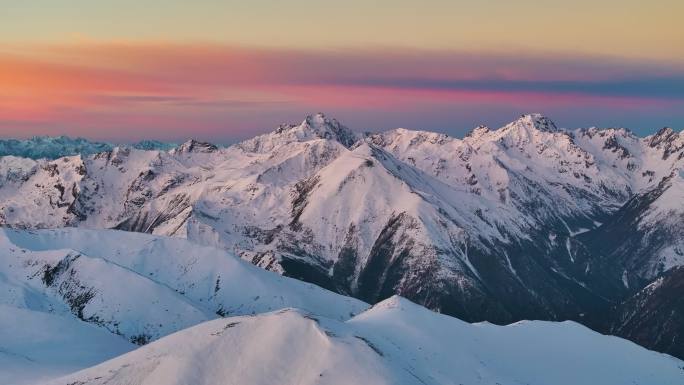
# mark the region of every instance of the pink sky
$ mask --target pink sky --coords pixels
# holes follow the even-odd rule
[[[437,130],[459,135],[478,123],[501,124],[524,112],[544,112],[563,126],[602,125],[620,125],[652,132],[661,125],[684,125],[684,70],[677,64],[655,64],[644,61],[594,56],[559,57],[555,55],[496,53],[412,49],[348,50],[257,49],[214,44],[126,43],[88,43],[0,46],[0,135],[7,137],[64,134],[110,140],[125,141],[149,138],[178,141],[190,136],[221,142],[229,142],[266,131],[285,121],[300,121],[308,113],[323,111],[359,130],[385,129],[400,125],[412,128]]]

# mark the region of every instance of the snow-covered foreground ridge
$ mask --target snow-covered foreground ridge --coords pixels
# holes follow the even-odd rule
[[[35,379],[65,374],[97,363],[160,337],[208,320],[230,315],[256,314],[288,307],[296,307],[309,313],[345,321],[369,306],[358,300],[333,293],[313,285],[262,270],[222,250],[195,245],[186,240],[111,230],[72,229],[23,231],[0,229],[0,384],[28,383]]]
[[[0,224],[15,228],[110,228],[186,238],[196,243],[228,250],[255,265],[373,303],[398,294],[428,307],[470,321],[514,322],[521,319],[576,320],[601,331],[634,330],[627,336],[654,348],[664,339],[676,346],[683,336],[668,325],[619,325],[635,318],[616,320],[614,309],[621,307],[623,315],[634,312],[621,306],[664,273],[684,263],[684,135],[666,127],[643,139],[624,129],[562,129],[540,114],[525,115],[497,130],[478,126],[462,140],[431,132],[400,129],[360,136],[335,120],[319,114],[226,148],[191,140],[170,151],[143,151],[130,148],[117,148],[89,156],[64,157],[53,161],[0,157]],[[674,306],[674,312],[684,312],[684,307]],[[652,326],[658,334],[643,329]]]
[[[684,362],[663,354],[648,351],[630,342],[614,337],[601,335],[573,322],[556,323],[539,321],[521,322],[507,326],[496,326],[488,323],[472,324],[432,312],[398,296],[394,296],[345,322],[317,317],[293,308],[264,314],[210,321],[163,338],[137,350],[89,369],[49,382],[50,385],[81,384],[141,385],[286,384],[448,384],[566,385],[587,384],[618,385],[678,385],[684,381]]]
[[[2,229],[0,233],[0,383],[5,384],[218,384],[326,383],[333,384],[566,384],[589,383],[614,384],[677,384],[684,380],[684,362],[664,354],[652,352],[617,337],[604,336],[572,322],[525,321],[504,327],[486,323],[470,324],[448,316],[437,314],[396,295],[370,308],[361,301],[255,267],[221,249],[197,245],[183,239],[112,230],[65,229],[24,230]]]

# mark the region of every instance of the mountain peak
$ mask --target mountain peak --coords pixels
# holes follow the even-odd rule
[[[174,150],[175,153],[211,153],[216,151],[219,149],[216,145],[206,142],[201,142],[194,139],[189,139]]]
[[[349,149],[358,139],[357,135],[351,130],[335,119],[326,117],[325,114],[319,112],[314,115],[308,115],[301,125],[297,127],[304,131],[309,131],[317,137],[324,139],[332,139],[337,141]]]
[[[381,301],[372,306],[372,309],[384,309],[401,308],[405,307],[418,306],[409,300],[396,294],[395,294]]]
[[[335,140],[341,143],[344,147],[350,148],[358,139],[357,135],[351,130],[333,118],[329,118],[321,112],[314,115],[308,115],[301,124],[297,125],[293,124],[282,124],[276,129],[274,133],[280,135],[292,135],[301,140],[306,140],[315,138]]]
[[[649,144],[651,147],[655,147],[662,143],[666,143],[675,139],[678,135],[672,128],[668,127],[663,127],[650,137]]]
[[[518,119],[510,123],[504,127],[504,129],[514,127],[523,127],[529,129],[535,129],[539,131],[546,132],[558,132],[559,130],[553,121],[541,114],[538,113],[522,114]]]
[[[662,156],[662,160],[668,159],[670,155],[678,153],[678,159],[682,159],[684,156],[684,135],[676,131],[669,127],[664,127],[655,134],[647,138],[647,142],[650,147],[659,149],[663,151]]]
[[[320,112],[317,113],[312,115],[308,115],[305,120],[306,123],[310,124],[321,125],[330,124],[334,123],[339,124],[336,119],[332,118],[328,118],[324,113]]]
[[[490,129],[488,126],[484,125],[479,125],[473,129],[464,136],[466,137],[470,137],[476,139],[492,131]]]
[[[325,139],[335,141],[348,149],[359,140],[358,136],[351,130],[335,119],[326,117],[323,113],[318,113],[314,115],[309,115],[299,124],[282,124],[272,132],[254,137],[236,145],[246,151],[255,152],[265,152],[272,151],[274,148],[296,142],[305,142],[318,139]]]

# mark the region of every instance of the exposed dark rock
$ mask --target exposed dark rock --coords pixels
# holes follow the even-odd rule
[[[660,277],[618,306],[616,314],[609,330],[610,333],[629,339],[650,349],[670,354],[684,360],[684,267],[678,267],[669,271]]]
[[[215,145],[210,143],[197,141],[198,140],[191,139],[182,144],[176,148],[176,153],[211,153],[217,151],[218,147]]]
[[[301,230],[301,224],[298,220],[307,204],[308,197],[320,180],[319,176],[315,176],[301,181],[295,184],[292,194],[291,206],[292,204],[291,215],[292,220],[289,225],[291,229],[297,231]]]

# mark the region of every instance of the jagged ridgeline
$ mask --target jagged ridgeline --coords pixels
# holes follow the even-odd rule
[[[684,135],[666,127],[643,139],[624,129],[560,129],[549,119],[538,114],[526,115],[499,129],[478,126],[462,140],[437,133],[400,129],[360,136],[335,120],[320,114],[308,117],[301,124],[280,126],[274,131],[225,148],[191,140],[169,151],[118,147],[95,154],[40,160],[12,157],[0,158],[0,223],[14,228],[53,228],[67,226],[110,228],[186,238],[194,242],[226,249],[259,266],[374,303],[399,294],[432,309],[470,321],[509,323],[520,319],[575,320],[596,329],[625,335],[646,346],[680,355],[681,328],[658,317],[642,322],[630,317],[636,308],[648,308],[648,300],[681,295],[680,275],[667,272],[684,264]],[[643,290],[662,276],[670,277],[655,295],[644,295]],[[684,313],[681,303],[671,303],[672,314]],[[659,328],[657,337],[645,328]],[[662,344],[662,340],[678,341],[672,345]]]

